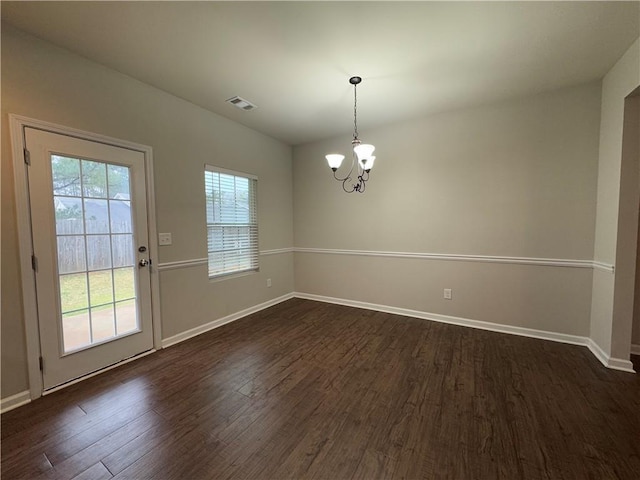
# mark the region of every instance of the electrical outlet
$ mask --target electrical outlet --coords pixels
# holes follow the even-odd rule
[[[452,289],[448,288],[445,288],[444,291],[444,299],[451,300],[452,298]]]
[[[170,233],[159,233],[158,236],[158,243],[161,247],[162,246],[172,245],[172,234]]]
[[[267,287],[269,287],[269,289],[272,285],[272,281],[269,277],[266,281]]]

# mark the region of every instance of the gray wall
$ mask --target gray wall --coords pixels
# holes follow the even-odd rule
[[[344,194],[325,163],[324,154],[336,151],[348,152],[350,137],[345,137],[294,147],[294,230],[296,247],[325,249],[521,257],[585,260],[593,258],[600,115],[600,83],[595,83],[468,110],[448,113],[375,130],[360,127],[361,140],[375,144],[377,159],[365,194]],[[296,289],[301,292],[581,336],[589,336],[592,270],[585,268],[452,261],[374,256],[366,257],[314,252],[295,253]],[[443,300],[443,288],[453,288],[453,300]]]
[[[293,247],[291,147],[168,94],[32,37],[4,24],[2,28],[2,324],[2,398],[28,389],[23,316],[21,298],[12,165],[7,118],[9,112],[147,145],[153,147],[158,232],[173,232],[173,246],[159,247],[159,263],[207,257],[203,171],[205,162],[259,176],[259,210],[260,250]],[[212,283],[208,280],[206,266],[162,271],[160,277],[163,338],[167,338],[216,319],[293,291],[293,253],[262,256],[260,273]],[[274,287],[266,288],[266,278],[272,278]]]

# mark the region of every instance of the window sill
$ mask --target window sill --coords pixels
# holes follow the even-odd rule
[[[238,272],[233,272],[209,277],[209,283],[215,283],[230,279],[233,279],[246,276],[253,275],[259,273],[259,268],[257,269],[245,270]]]

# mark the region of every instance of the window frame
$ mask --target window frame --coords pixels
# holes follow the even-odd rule
[[[258,209],[258,177],[252,174],[223,168],[209,164],[205,164],[204,175],[205,205],[205,217],[207,248],[207,273],[210,281],[216,281],[238,276],[250,275],[259,271],[259,232]],[[209,222],[209,208],[215,209],[215,202],[210,207],[208,174],[226,175],[234,177],[234,184],[236,178],[249,181],[249,223],[236,223],[240,227],[244,226],[248,227],[249,253],[245,256],[237,256],[236,259],[245,259],[250,265],[246,268],[224,269],[218,273],[211,273],[216,265],[212,263],[211,254],[215,252],[230,252],[239,248],[232,249],[210,250],[210,246],[213,242],[209,227],[220,226],[224,222]],[[236,228],[233,223],[228,223],[222,227]],[[235,185],[233,192],[237,192]],[[210,185],[215,188],[214,184]]]

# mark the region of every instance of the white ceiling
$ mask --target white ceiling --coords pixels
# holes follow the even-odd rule
[[[353,93],[347,78],[357,74],[365,79],[358,89],[359,133],[366,138],[366,129],[432,113],[460,108],[596,80],[603,76],[640,34],[640,2],[182,2],[1,2],[2,18],[16,27],[259,131],[294,145],[349,132],[352,126]],[[224,102],[237,94],[260,107],[245,113]]]

